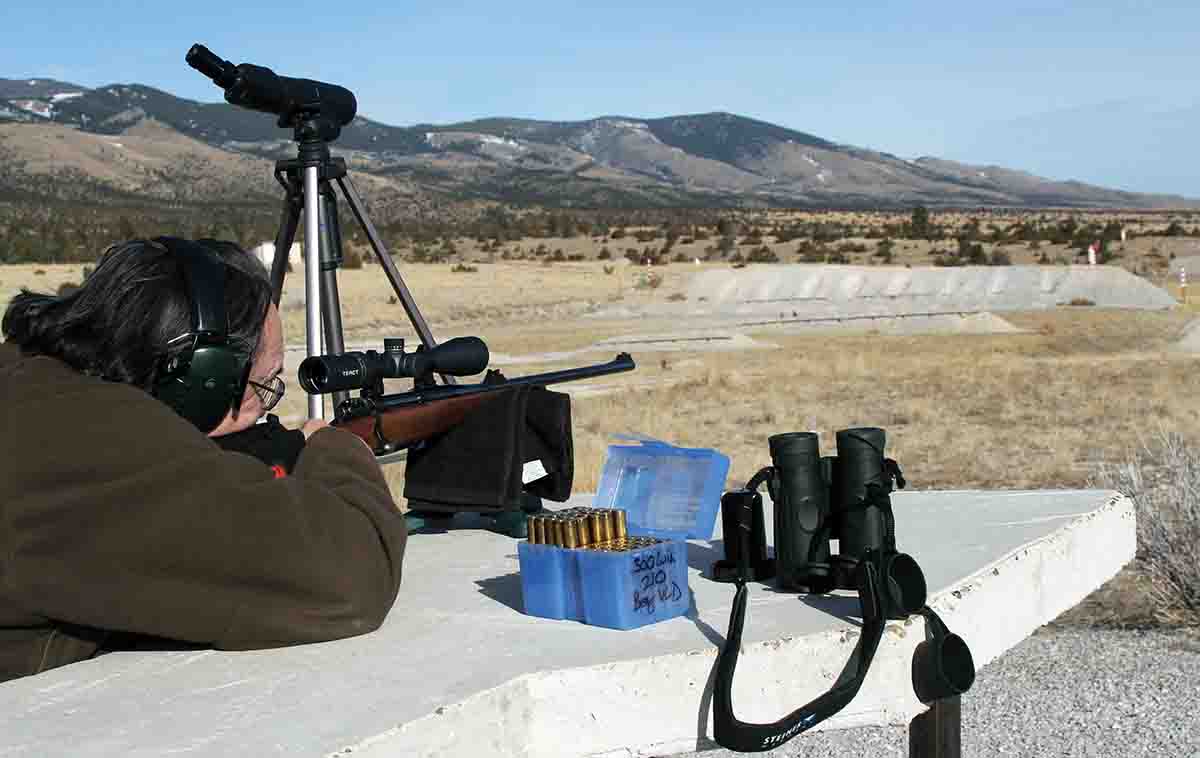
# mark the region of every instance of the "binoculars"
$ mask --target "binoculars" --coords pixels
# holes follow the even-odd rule
[[[744,579],[761,581],[774,576],[778,588],[822,595],[835,589],[854,590],[859,586],[860,564],[869,562],[877,578],[883,615],[888,619],[903,619],[919,613],[927,617],[932,635],[918,650],[922,699],[960,693],[969,688],[975,676],[969,648],[926,607],[927,584],[917,560],[897,548],[891,493],[907,485],[898,463],[885,455],[886,432],[878,427],[858,427],[836,431],[837,456],[821,456],[816,432],[789,432],[768,437],[772,465],[763,468],[741,489],[725,493],[721,501],[726,558],[713,566],[713,578],[728,581],[734,577],[744,543],[749,551]],[[759,488],[765,484],[774,506],[774,558],[768,557]],[[741,507],[753,512],[747,541],[734,538],[738,528],[732,516]]]
[[[772,562],[766,555],[765,526],[759,523],[752,527],[750,566],[757,580],[774,575],[779,588],[821,594],[836,589],[856,589],[859,562],[871,561],[880,580],[885,617],[900,620],[923,608],[927,590],[923,573],[914,559],[897,550],[890,493],[906,484],[898,463],[884,455],[886,435],[882,428],[864,427],[840,430],[836,434],[838,456],[821,457],[817,433],[796,432],[773,435],[768,440],[772,465],[761,469],[743,489],[724,493],[721,513],[734,512],[738,502],[759,497],[757,490],[765,483],[774,506],[775,557]],[[714,569],[714,575],[722,579],[737,562],[739,548],[735,540],[726,539],[726,559]],[[838,553],[831,553],[832,540],[837,540]],[[760,503],[752,509],[761,513]]]
[[[971,687],[976,673],[970,649],[926,604],[927,585],[918,562],[897,549],[890,492],[907,485],[897,462],[884,456],[885,430],[866,426],[836,432],[837,456],[821,457],[816,433],[792,432],[768,437],[772,465],[760,469],[742,489],[724,493],[721,504],[725,557],[712,565],[712,579],[737,583],[727,640],[718,657],[713,700],[714,738],[722,746],[742,752],[772,749],[841,710],[853,699],[862,684],[882,637],[885,619],[903,619],[917,612],[926,618],[927,639],[915,648],[912,667],[914,693],[923,703],[961,695]],[[821,594],[836,589],[857,589],[862,609],[862,633],[856,646],[857,666],[827,692],[776,722],[759,724],[738,720],[732,704],[732,681],[736,668],[747,601],[746,582],[774,578],[781,589]],[[775,558],[768,557],[763,502],[758,490],[765,483],[774,506]]]

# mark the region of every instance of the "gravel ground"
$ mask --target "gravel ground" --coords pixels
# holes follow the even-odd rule
[[[1033,636],[979,671],[975,684],[962,700],[963,757],[980,758],[987,756],[1046,756],[1113,757],[1148,756],[1179,758],[1200,756],[1200,639],[1194,634],[1166,631],[1133,631],[1044,626]],[[805,758],[811,756],[859,756],[908,758],[906,727],[880,727],[802,735],[777,750],[758,754],[775,758]],[[686,758],[730,758],[743,754],[722,750],[685,754]]]

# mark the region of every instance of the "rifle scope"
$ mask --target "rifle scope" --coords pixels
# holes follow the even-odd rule
[[[271,69],[246,63],[235,65],[219,57],[201,44],[194,44],[186,53],[186,62],[192,67],[204,74],[224,90],[225,100],[230,104],[279,116],[279,127],[294,126],[299,117],[326,117],[341,126],[349,124],[356,116],[357,104],[354,94],[344,87],[312,80],[278,76]]]
[[[376,389],[384,379],[413,377],[419,380],[430,377],[434,373],[464,376],[480,373],[487,368],[489,357],[488,347],[479,337],[456,337],[427,350],[421,345],[413,353],[404,353],[404,339],[385,339],[383,354],[372,350],[361,352],[348,352],[336,355],[310,356],[301,363],[299,369],[299,380],[303,389],[311,395],[358,389]]]

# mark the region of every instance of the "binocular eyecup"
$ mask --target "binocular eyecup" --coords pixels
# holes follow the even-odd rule
[[[912,662],[912,677],[915,694],[923,704],[960,695],[969,690],[975,679],[976,671],[971,652],[967,644],[960,636],[950,632],[942,620],[932,609],[925,608],[921,611],[926,620],[927,639],[918,644]]]

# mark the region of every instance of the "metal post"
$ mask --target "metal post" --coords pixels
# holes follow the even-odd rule
[[[305,255],[306,327],[307,352],[309,357],[322,354],[321,270],[320,265],[320,218],[319,165],[304,166],[305,237],[304,241]],[[324,419],[324,395],[311,393],[308,397],[308,418],[313,419]]]
[[[960,695],[948,698],[934,701],[928,710],[918,715],[909,723],[909,758],[961,758],[961,700]]]
[[[337,270],[343,261],[343,252],[334,191],[327,181],[322,181],[320,210],[321,226],[321,241],[322,312],[324,327],[324,347],[328,354],[341,354],[345,352],[343,326],[337,275]],[[336,410],[349,396],[348,390],[331,393],[332,407]]]

